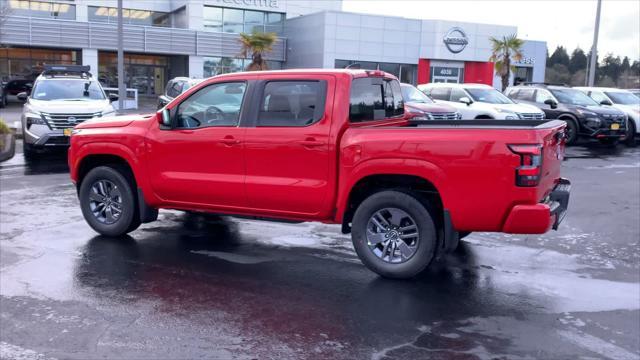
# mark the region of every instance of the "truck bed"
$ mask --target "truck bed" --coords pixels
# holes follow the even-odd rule
[[[489,119],[483,120],[477,119],[475,120],[427,120],[416,122],[411,122],[405,127],[436,128],[452,128],[487,129],[541,129],[552,128],[565,123],[559,120],[499,120]]]

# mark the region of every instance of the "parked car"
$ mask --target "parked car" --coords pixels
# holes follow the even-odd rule
[[[115,115],[115,110],[111,102],[117,99],[117,95],[107,96],[100,84],[89,72],[89,66],[67,65],[46,66],[42,74],[36,78],[30,97],[26,92],[18,93],[18,98],[25,102],[21,118],[24,137],[23,144],[24,155],[27,159],[31,159],[46,149],[68,146],[70,133],[73,127],[89,119]]]
[[[430,98],[411,84],[401,83],[401,89],[404,101],[406,117],[413,122],[419,122],[433,120],[458,120],[462,118],[461,114],[453,107],[443,104],[437,104]]]
[[[2,108],[6,107],[7,103],[7,100],[5,96],[4,95],[4,84],[0,82],[0,108]]]
[[[593,87],[575,87],[584,92],[599,104],[606,106],[611,106],[626,114],[628,122],[627,123],[627,129],[626,140],[629,145],[634,145],[637,137],[640,136],[640,98],[629,91],[615,88]]]
[[[12,79],[7,82],[3,87],[2,92],[2,99],[0,99],[0,103],[7,104],[11,100],[16,101],[20,101],[17,95],[23,93],[30,94],[31,90],[33,86],[33,80],[25,79]]]
[[[492,87],[484,84],[463,84],[441,83],[428,83],[417,87],[424,92],[437,102],[453,106],[461,113],[463,119],[494,119],[515,120],[519,119],[532,120],[539,120],[544,119],[544,113],[539,109],[533,106],[521,104],[517,104]]]
[[[169,80],[165,88],[165,92],[158,97],[158,103],[157,108],[160,109],[165,106],[170,102],[176,97],[192,87],[203,81],[203,79],[193,79],[185,77],[176,77],[176,78]]]
[[[507,88],[505,94],[512,99],[520,103],[532,104],[541,108],[549,119],[559,119],[567,122],[567,144],[574,144],[579,137],[583,137],[596,139],[603,143],[611,144],[626,138],[626,116],[618,110],[603,106],[599,104],[579,90],[562,85],[558,85],[539,83],[525,83],[525,84]]]
[[[82,213],[92,229],[106,236],[118,236],[135,230],[141,223],[156,220],[159,208],[166,208],[296,221],[316,221],[341,224],[344,232],[351,232],[355,250],[366,266],[385,277],[408,278],[424,270],[438,252],[455,248],[462,233],[485,231],[516,233],[543,233],[558,226],[567,210],[570,182],[559,177],[564,150],[564,122],[556,121],[435,120],[412,128],[405,117],[400,84],[394,76],[375,70],[320,69],[234,73],[209,78],[191,89],[152,116],[135,115],[118,117],[109,122],[89,121],[75,127],[68,155],[71,180],[77,185]]]

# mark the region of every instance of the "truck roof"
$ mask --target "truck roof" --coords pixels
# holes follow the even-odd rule
[[[373,75],[376,76],[382,76],[392,78],[397,78],[393,75],[379,70],[351,69],[334,69],[312,68],[307,69],[296,69],[274,70],[243,72],[239,72],[217,75],[214,77],[235,77],[239,75],[267,75],[290,74],[298,75],[311,74],[346,74],[355,77],[364,77]]]

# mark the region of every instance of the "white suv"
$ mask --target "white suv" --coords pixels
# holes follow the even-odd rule
[[[611,106],[621,111],[626,114],[628,120],[627,131],[627,142],[633,144],[636,139],[640,137],[640,99],[630,91],[616,88],[592,87],[575,87],[575,88],[584,92],[594,100],[601,105]]]
[[[462,119],[490,119],[513,120],[523,119],[528,120],[539,120],[544,119],[544,113],[538,108],[531,105],[521,104],[517,104],[492,87],[484,84],[463,84],[441,83],[430,83],[428,84],[418,85],[418,89],[422,91],[438,102],[450,105],[456,108],[462,115]]]
[[[25,93],[18,94],[18,98],[25,101],[21,118],[24,137],[23,146],[25,159],[33,158],[35,154],[48,148],[59,147],[65,147],[69,145],[69,137],[74,126],[89,119],[115,115],[115,110],[111,102],[117,99],[117,95],[107,96],[99,82],[89,72],[89,66],[69,65],[47,65],[40,76],[35,80],[30,96]]]

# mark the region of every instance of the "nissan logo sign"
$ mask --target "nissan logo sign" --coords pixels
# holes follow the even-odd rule
[[[449,30],[444,36],[443,41],[448,50],[453,53],[459,53],[463,51],[469,42],[467,37],[465,33],[462,29],[458,27],[454,27]]]

